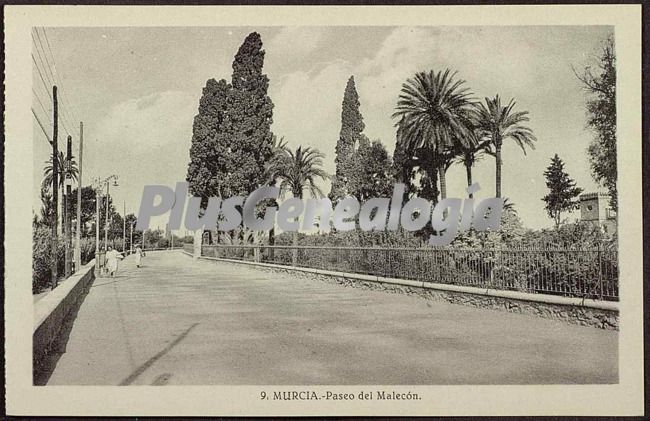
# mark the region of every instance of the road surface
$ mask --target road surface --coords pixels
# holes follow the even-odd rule
[[[149,253],[140,269],[136,268],[131,257],[122,262],[117,277],[96,279],[66,334],[67,341],[52,358],[50,370],[40,374],[40,382],[50,385],[234,385],[273,384],[277,385],[460,384],[617,383],[617,358],[618,332],[567,324],[530,315],[515,314],[427,300],[418,297],[341,286],[285,274],[272,274],[243,265],[193,259],[179,251]]]

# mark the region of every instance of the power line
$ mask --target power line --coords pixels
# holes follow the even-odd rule
[[[49,76],[49,80],[52,85],[58,85],[60,95],[63,99],[61,83],[57,83],[57,79],[54,75],[56,71],[53,55],[52,58],[52,65],[51,65],[46,52],[43,45],[40,35],[37,28],[34,28],[34,32],[36,33],[36,37],[41,48],[40,52],[35,40],[34,45],[38,55],[41,62],[42,67],[47,67],[47,70],[49,70],[49,74],[44,70],[46,77]],[[70,118],[67,112],[67,107],[63,107],[61,102],[58,107],[61,109],[61,115],[62,119],[63,127],[67,134],[70,135],[70,132],[67,127],[72,126],[69,122]],[[43,55],[46,58],[43,61]],[[54,71],[52,70],[52,66],[54,66]],[[42,56],[40,55],[42,50]]]
[[[48,76],[48,81],[53,85],[57,84],[56,83],[46,54],[39,34],[37,28],[33,28],[35,33],[39,44],[41,48],[40,52],[37,46],[33,36],[32,37],[35,47],[43,68],[50,71],[49,75],[44,69],[47,78]],[[40,54],[42,50],[42,55]],[[45,59],[42,58],[45,57]]]
[[[45,108],[42,101],[40,99],[38,95],[34,89],[32,87],[32,91],[38,102],[41,106],[42,110],[44,111],[45,115],[49,115],[49,113]],[[48,117],[48,121],[49,123],[49,119]]]
[[[51,146],[53,143],[44,127],[42,123],[35,112],[33,108],[31,110],[33,115],[38,123],[43,133],[47,139]]]
[[[36,61],[34,56],[32,53],[31,57],[32,55],[33,62],[36,67],[37,70],[40,78],[47,93],[51,101],[53,102],[53,99],[49,89],[48,83],[45,82],[45,78],[43,77],[43,73],[45,73],[46,77],[48,76],[46,71],[41,72],[41,68],[40,67]],[[69,130],[67,128],[67,124],[66,126],[65,122],[63,117],[61,121],[64,129],[68,135],[70,134]],[[39,58],[41,61],[41,63],[44,63],[42,59],[39,54]],[[53,86],[56,83],[52,83]],[[38,54],[38,50],[37,48],[37,52]]]
[[[51,101],[53,101],[53,99],[48,87],[48,83],[46,83],[44,79],[40,69],[34,58],[33,54],[32,53],[32,58],[35,66],[37,70],[44,87]]]
[[[38,73],[46,91],[50,99],[53,101],[53,98],[43,77],[40,69],[34,58],[33,54],[32,53],[32,58],[35,66],[36,66]],[[45,112],[46,116],[48,113],[42,103],[42,102],[32,87],[33,92],[41,106]],[[68,135],[70,135],[70,131],[67,128],[67,126],[63,118],[61,121],[63,128]]]
[[[58,72],[56,68],[56,64],[47,35],[45,28],[41,28],[42,31],[47,44],[50,55],[53,64],[54,72],[57,76],[58,79],[62,86],[61,80],[58,76]],[[62,96],[64,96],[64,101],[68,103],[68,106],[73,115],[74,118],[75,116],[75,121],[78,121],[76,113],[74,108],[71,104],[68,98],[67,91],[68,93],[67,89],[65,90],[66,94]]]

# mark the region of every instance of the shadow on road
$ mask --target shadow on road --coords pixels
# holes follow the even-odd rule
[[[118,384],[121,386],[128,385],[134,381],[152,365],[159,359],[162,357],[185,338],[193,328],[200,323],[195,323],[182,333],[171,343],[162,350],[148,360],[122,381]],[[163,385],[171,374],[166,373],[164,378],[159,377],[154,381],[155,385]]]
[[[124,280],[132,278],[131,276],[123,275],[117,275],[112,278],[109,277],[99,278],[105,280],[105,282],[90,286],[92,287],[90,288],[98,287],[106,285],[115,284],[113,283],[124,281]]]

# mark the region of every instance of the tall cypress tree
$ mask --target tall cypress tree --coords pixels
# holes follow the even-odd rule
[[[265,53],[260,35],[254,32],[247,36],[237,53],[233,62],[232,89],[229,93],[227,109],[227,123],[224,127],[226,136],[229,140],[228,159],[228,169],[229,175],[225,181],[223,194],[228,195],[246,195],[265,183],[264,175],[265,163],[272,156],[272,133],[270,127],[272,123],[273,104],[267,93],[270,79],[262,72]]]
[[[190,159],[186,177],[191,195],[202,198],[202,208],[205,209],[209,198],[215,196],[222,196],[229,169],[227,154],[228,147],[228,139],[224,134],[224,127],[228,122],[226,114],[229,93],[233,88],[223,79],[218,82],[214,79],[209,79],[206,83],[200,100],[198,114],[194,117],[192,142],[190,149]],[[195,247],[201,243],[201,232],[196,232]],[[212,235],[208,235],[211,243]]]
[[[223,135],[227,124],[227,100],[232,88],[225,80],[210,79],[206,83],[200,100],[198,114],[194,117],[192,143],[190,149],[190,159],[186,179],[189,184],[190,191],[194,196],[203,198],[203,206],[206,206],[208,197],[223,195],[223,186],[228,175],[228,164],[227,151],[229,147],[229,139]]]
[[[362,133],[365,127],[362,116],[359,109],[360,104],[353,75],[348,80],[345,90],[342,104],[341,121],[341,129],[338,141],[335,149],[336,153],[335,161],[336,165],[336,170],[335,175],[332,180],[332,185],[329,197],[334,202],[348,194],[347,182],[350,176],[350,162],[356,146],[364,136]]]

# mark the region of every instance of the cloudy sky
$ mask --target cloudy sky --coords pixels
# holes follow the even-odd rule
[[[341,101],[348,76],[355,75],[368,138],[381,140],[392,154],[396,140],[392,115],[402,83],[418,71],[456,69],[478,99],[497,94],[517,100],[517,109],[530,111],[530,126],[538,137],[537,148],[526,156],[511,142],[504,145],[503,194],[514,202],[524,223],[531,228],[551,226],[541,200],[546,191],[543,172],[556,152],[566,162],[566,170],[587,192],[599,189],[591,178],[586,150],[592,135],[585,127],[585,94],[571,69],[590,65],[611,28],[606,27],[578,26],[574,27],[280,27],[114,28],[49,28],[45,29],[65,98],[63,106],[70,104],[69,118],[84,121],[84,185],[95,176],[119,175],[120,186],[110,190],[120,211],[125,201],[128,212],[137,213],[144,184],[172,185],[185,179],[194,118],[203,86],[208,78],[230,80],[232,59],[246,35],[254,30],[261,34],[266,54],[264,70],[270,79],[269,95],[275,104],[272,131],[285,138],[291,146],[310,145],[326,153],[325,170],[334,173],[334,150],[340,128]],[[50,148],[39,127],[34,124],[34,205],[39,209],[38,187]],[[487,157],[474,169],[474,179],[482,185],[478,197],[494,196],[494,159]],[[455,167],[447,173],[449,197],[465,197],[465,168]],[[49,98],[37,72],[33,72],[34,91],[50,114]],[[34,107],[46,124],[45,112],[35,98]],[[68,128],[73,135],[77,150],[77,129]],[[165,220],[154,220],[154,225],[164,226]]]

